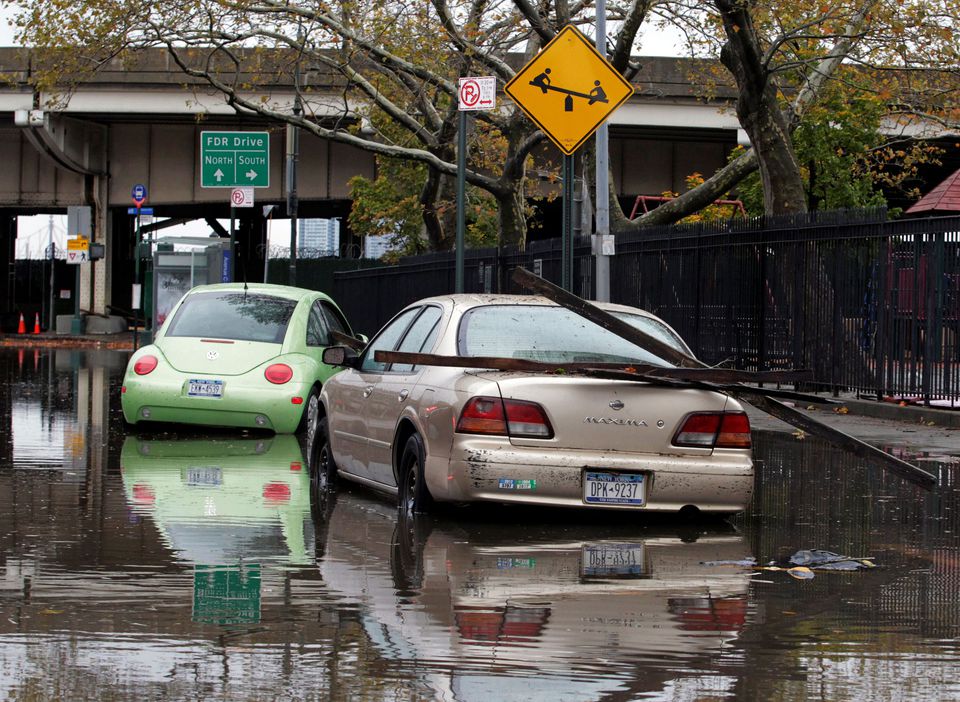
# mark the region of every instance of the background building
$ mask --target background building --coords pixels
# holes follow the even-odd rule
[[[340,245],[340,219],[300,219],[298,237],[298,255],[305,258],[314,257],[338,256]]]

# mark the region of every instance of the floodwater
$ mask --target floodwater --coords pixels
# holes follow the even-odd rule
[[[800,442],[788,433],[757,433],[758,482],[752,508],[731,523],[688,524],[592,514],[460,509],[426,519],[400,520],[388,501],[358,489],[345,489],[323,504],[311,504],[306,463],[296,438],[277,436],[127,434],[119,410],[119,382],[127,357],[123,352],[0,350],[0,698],[6,700],[722,700],[944,700],[960,698],[960,462],[942,455],[923,463],[942,480],[931,495],[810,438]],[[788,571],[790,556],[811,548],[869,560],[877,567],[847,571]]]

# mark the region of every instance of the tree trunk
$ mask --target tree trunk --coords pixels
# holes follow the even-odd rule
[[[748,134],[757,156],[763,186],[765,213],[769,215],[800,213],[806,211],[805,195],[799,167],[793,150],[786,118],[778,103],[776,89],[766,66],[747,3],[742,0],[714,0],[721,15],[728,40],[721,52],[720,61],[730,70],[738,85],[737,113],[741,125]]]
[[[513,182],[515,187],[496,196],[498,206],[500,227],[499,246],[508,246],[513,245],[518,246],[522,251],[525,247],[527,230],[526,225],[525,200],[523,180]]]

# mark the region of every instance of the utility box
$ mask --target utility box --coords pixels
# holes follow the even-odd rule
[[[188,251],[179,251],[157,250],[153,255],[152,278],[152,329],[154,333],[160,328],[175,305],[186,292],[198,285],[221,282],[226,258],[224,253],[229,251],[229,241],[215,243]]]

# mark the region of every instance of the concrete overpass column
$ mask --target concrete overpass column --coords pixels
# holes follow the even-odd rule
[[[97,314],[109,314],[108,305],[112,304],[111,295],[111,262],[114,255],[109,215],[109,210],[107,206],[108,196],[109,176],[93,176],[94,199],[93,218],[93,241],[104,244],[104,258],[93,263],[94,271],[92,278],[93,282],[93,304],[92,311]]]

